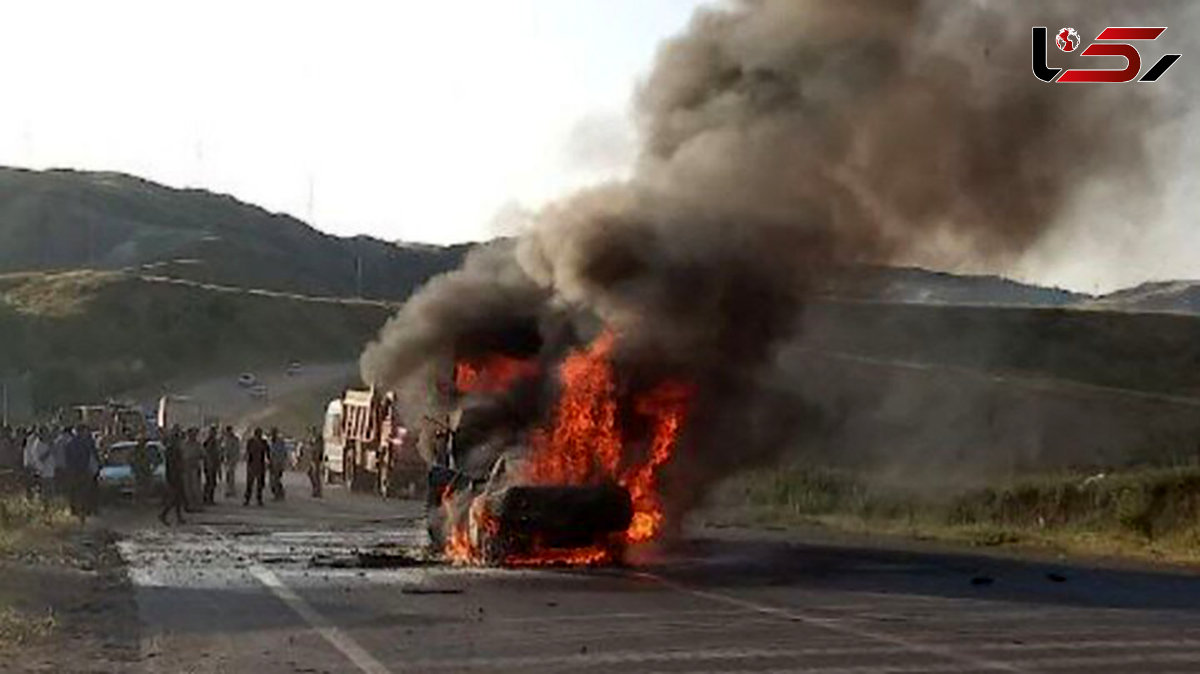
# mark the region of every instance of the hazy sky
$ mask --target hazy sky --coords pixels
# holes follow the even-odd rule
[[[579,185],[626,171],[636,143],[626,114],[635,84],[650,68],[659,41],[682,30],[701,0],[328,0],[13,0],[5,2],[0,31],[0,164],[38,168],[67,167],[124,171],[171,185],[205,187],[307,220],[337,234],[368,233],[385,239],[436,242],[484,239],[503,232],[504,214],[540,204]],[[1154,278],[1200,277],[1200,231],[1195,214],[1200,136],[1191,131],[1200,117],[1188,115],[1157,135],[1162,183],[1170,185],[1153,209],[1127,214],[1103,189],[1080,200],[1074,218],[1084,225],[1064,229],[1009,274],[1095,292]],[[1195,81],[1177,67],[1175,87]]]
[[[0,164],[38,168],[61,167],[118,170],[176,186],[201,186],[310,220],[318,227],[340,234],[369,233],[383,238],[441,242],[484,238],[494,233],[497,213],[537,204],[576,185],[623,171],[631,155],[634,140],[625,115],[636,80],[648,70],[660,39],[681,31],[699,0],[575,0],[341,1],[113,0],[78,2],[6,2],[0,30],[0,63],[4,64],[0,113]]]

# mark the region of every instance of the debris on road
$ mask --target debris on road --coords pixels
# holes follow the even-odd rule
[[[465,593],[462,588],[436,588],[416,586],[402,587],[400,593],[410,595],[456,595]]]
[[[439,564],[440,560],[430,556],[420,549],[395,548],[380,548],[367,550],[356,550],[346,554],[334,554],[322,553],[313,555],[309,562],[309,568],[358,569],[381,569],[418,567]]]

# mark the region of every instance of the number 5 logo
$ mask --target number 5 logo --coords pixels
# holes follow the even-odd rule
[[[1135,80],[1141,70],[1141,55],[1134,46],[1125,42],[1110,44],[1091,44],[1081,52],[1081,56],[1120,56],[1126,60],[1126,67],[1122,69],[1069,69],[1060,73],[1062,69],[1047,67],[1047,27],[1033,27],[1033,74],[1043,82],[1070,83],[1123,83]],[[1107,27],[1097,36],[1096,41],[1154,41],[1168,28],[1164,27]],[[1165,54],[1141,77],[1140,82],[1152,82],[1157,80],[1180,58],[1181,54]]]

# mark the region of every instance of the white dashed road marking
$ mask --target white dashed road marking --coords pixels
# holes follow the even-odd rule
[[[338,628],[283,582],[270,570],[256,562],[251,562],[248,569],[249,573],[299,616],[316,632],[365,674],[391,674],[391,671],[350,636]],[[228,550],[233,553],[233,546],[229,539],[214,528],[207,525],[204,529],[212,535]]]

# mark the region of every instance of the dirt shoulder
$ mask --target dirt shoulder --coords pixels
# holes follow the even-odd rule
[[[75,524],[58,527],[39,527],[21,532],[0,551],[0,672],[127,672],[138,656],[138,634],[136,609],[125,566],[116,548],[112,534],[96,523],[81,527]]]

